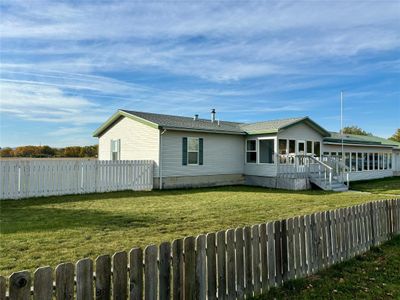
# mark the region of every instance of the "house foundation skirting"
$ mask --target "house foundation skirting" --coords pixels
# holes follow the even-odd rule
[[[311,189],[311,185],[308,178],[292,178],[270,177],[263,176],[245,175],[246,180],[245,185],[258,186],[272,188],[284,189],[291,190],[304,190]]]
[[[234,185],[241,185],[245,184],[245,176],[242,174],[222,174],[218,175],[212,175],[190,176],[162,177],[162,189],[188,188],[209,187],[215,186]],[[153,184],[155,189],[159,189],[159,178],[154,178]]]
[[[162,180],[163,189],[190,188],[209,187],[215,186],[238,185],[245,185],[292,190],[306,190],[311,188],[311,184],[307,178],[300,178],[296,179],[292,178],[285,178],[262,176],[258,176],[238,174],[223,174],[219,175],[184,176],[164,177]],[[154,178],[153,184],[155,189],[159,189],[159,178]]]

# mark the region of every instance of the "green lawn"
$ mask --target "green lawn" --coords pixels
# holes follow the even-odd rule
[[[229,187],[143,192],[122,192],[41,198],[22,200],[0,201],[0,274],[4,275],[24,269],[32,270],[40,266],[49,265],[55,267],[58,263],[68,261],[74,262],[83,257],[95,257],[99,255],[165,241],[171,241],[177,238],[258,223],[356,204],[371,200],[389,198],[385,195],[352,192],[346,193],[336,193],[320,191],[310,191],[298,192],[241,186]]]
[[[259,300],[264,299],[400,299],[400,236],[398,236],[380,247],[372,248],[370,251],[347,262],[342,263],[320,272],[307,278],[287,282],[283,287],[271,289],[268,294],[255,298]]]
[[[388,178],[365,181],[354,182],[350,184],[351,189],[356,190],[365,191],[365,192],[396,195],[400,196],[400,177],[390,177]]]

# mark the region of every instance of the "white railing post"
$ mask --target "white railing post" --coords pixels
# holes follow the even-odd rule
[[[332,170],[329,170],[329,184],[331,188],[332,186]]]

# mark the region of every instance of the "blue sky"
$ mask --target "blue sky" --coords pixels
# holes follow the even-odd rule
[[[340,130],[340,91],[344,90],[345,102],[344,125],[356,125],[379,136],[388,137],[400,126],[400,1],[259,1],[255,2],[237,1],[114,1],[12,1],[2,0],[1,5],[1,64],[0,85],[1,147],[34,144],[57,146],[94,144],[97,140],[91,137],[92,132],[118,108],[191,116],[196,113],[208,119],[210,108],[216,108],[219,119],[246,122],[307,115],[329,130]]]

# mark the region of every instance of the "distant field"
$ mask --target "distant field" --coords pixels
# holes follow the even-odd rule
[[[69,261],[74,262],[83,257],[94,258],[101,254],[110,254],[119,250],[128,250],[134,247],[174,240],[182,237],[259,223],[357,204],[372,200],[390,198],[386,195],[353,192],[337,193],[316,190],[299,192],[243,186],[181,190],[172,190],[144,192],[122,192],[51,197],[34,199],[0,201],[0,274],[7,275],[14,271],[25,269],[32,270],[40,266],[48,265],[55,267],[58,263]]]

